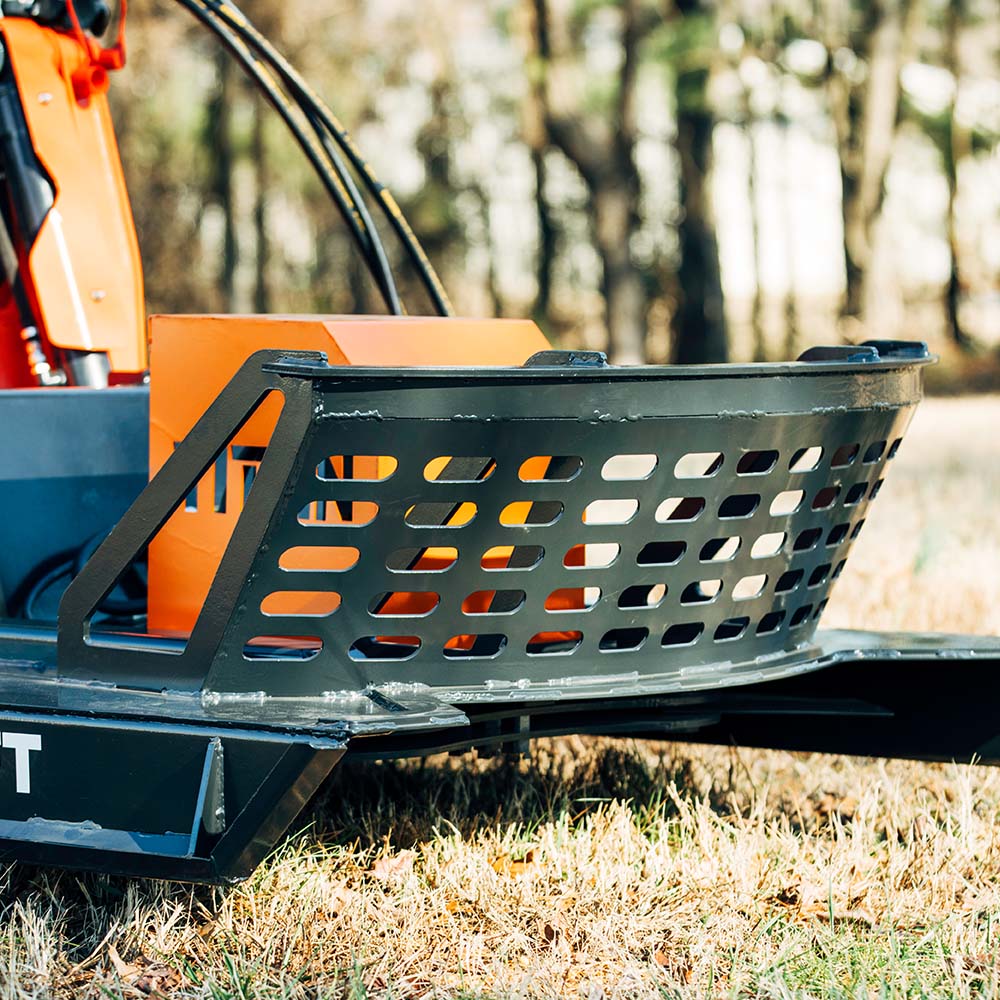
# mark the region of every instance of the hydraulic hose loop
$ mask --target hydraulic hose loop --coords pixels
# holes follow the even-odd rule
[[[304,110],[290,105],[278,87],[267,66],[261,64],[242,40],[235,37],[225,24],[220,23],[217,17],[196,0],[178,0],[182,5],[217,36],[225,47],[257,85],[285,123],[337,206],[391,313],[401,314],[403,310],[384,251],[354,183],[344,165],[305,131],[297,118],[297,112],[316,128]]]
[[[225,0],[201,0],[202,4],[226,22],[245,44],[257,50],[288,86],[300,105],[306,105],[342,150],[382,209],[384,214],[406,250],[436,308],[441,315],[452,315],[452,307],[442,283],[392,195],[381,183],[358,149],[349,133],[306,81],[252,24],[239,8]]]

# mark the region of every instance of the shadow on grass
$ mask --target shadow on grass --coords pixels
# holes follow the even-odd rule
[[[664,789],[673,784],[682,789],[695,789],[690,759],[672,756],[666,743],[662,754],[642,753],[631,743],[604,741],[539,741],[529,760],[500,756],[484,760],[472,754],[380,763],[346,761],[339,766],[316,795],[308,815],[317,836],[329,843],[380,843],[390,838],[397,847],[408,847],[431,838],[438,829],[454,829],[467,838],[481,828],[515,824],[529,830],[564,815],[579,816],[599,803],[617,799],[630,801],[637,810],[671,808],[664,801]]]
[[[674,748],[664,743],[662,755],[623,741],[571,739],[539,742],[525,761],[502,756],[483,760],[472,754],[380,763],[348,761],[338,766],[288,832],[306,842],[377,848],[389,840],[397,848],[412,847],[442,831],[458,830],[466,838],[488,827],[516,825],[527,833],[565,814],[576,820],[609,800],[629,800],[638,813],[674,809],[663,793],[671,784],[697,795],[690,760],[670,753]],[[9,917],[14,907],[28,907],[58,934],[67,964],[85,960],[112,929],[130,924],[138,909],[157,900],[212,915],[231,889],[138,880],[13,864],[0,870],[0,921]]]

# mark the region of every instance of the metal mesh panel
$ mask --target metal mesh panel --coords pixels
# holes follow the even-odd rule
[[[269,689],[308,663],[347,683],[417,682],[447,689],[520,687],[587,674],[659,674],[769,657],[807,645],[910,415],[906,410],[879,409],[823,415],[659,417],[627,422],[533,419],[477,422],[333,415],[316,422],[284,513],[241,596],[238,630],[229,637],[243,643],[247,678],[267,672]],[[354,458],[381,462],[386,474],[350,475]]]

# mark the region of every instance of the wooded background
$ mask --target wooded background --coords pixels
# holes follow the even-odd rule
[[[769,360],[793,357],[810,344],[871,336],[920,338],[951,355],[995,359],[1000,348],[1000,4],[995,0],[716,0],[621,1],[581,0],[251,0],[244,11],[299,67],[354,134],[379,176],[393,189],[463,315],[533,316],[557,345],[605,349],[618,362]],[[129,65],[112,83],[113,103],[146,272],[151,311],[382,312],[380,301],[323,191],[273,115],[207,33],[169,0],[134,4],[129,15]],[[393,247],[409,312],[430,312],[430,306]]]

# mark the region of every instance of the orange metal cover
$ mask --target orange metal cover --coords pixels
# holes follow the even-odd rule
[[[150,472],[153,476],[249,355],[260,349],[322,350],[333,365],[478,367],[521,364],[533,354],[550,346],[541,332],[531,321],[409,317],[237,316],[153,316],[150,321],[151,390],[150,417]],[[245,492],[280,411],[280,398],[267,399],[229,445],[224,455],[199,483],[195,495],[173,515],[149,547],[149,626],[155,631],[187,633],[192,628],[242,508]],[[292,595],[302,612],[328,613],[333,609],[320,603],[330,595]],[[363,504],[354,503],[351,519],[364,519]],[[331,503],[322,518],[332,522],[339,516]],[[312,553],[306,552],[295,567],[305,569]],[[364,470],[365,475],[384,474],[370,458],[373,468]],[[267,610],[289,613],[287,597],[281,607]],[[424,558],[433,561],[436,553],[429,549]]]
[[[107,352],[113,372],[142,372],[146,366],[142,271],[136,236],[106,96],[99,92],[80,102],[73,92],[73,73],[90,62],[90,55],[73,36],[42,27],[27,18],[0,19],[0,29],[17,83],[34,148],[56,189],[55,200],[31,249],[28,264],[46,335],[52,344],[65,349]]]

